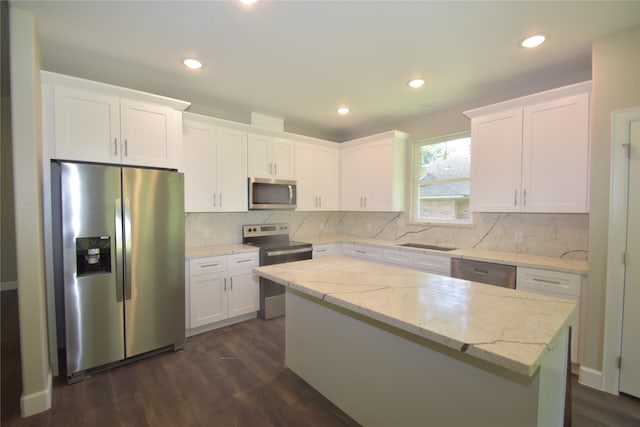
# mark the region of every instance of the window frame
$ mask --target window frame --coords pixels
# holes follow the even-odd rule
[[[420,150],[421,146],[436,144],[451,140],[463,138],[471,138],[471,130],[417,140],[412,144],[411,161],[411,181],[409,187],[410,197],[409,210],[409,223],[420,225],[466,226],[473,226],[473,211],[469,210],[469,218],[465,219],[425,219],[419,217],[420,201],[420,182],[419,178],[420,168],[419,162]],[[450,179],[434,180],[433,183],[456,182],[468,179],[462,178],[454,178]],[[471,158],[470,164],[468,180],[471,185]],[[469,199],[473,196],[470,192]],[[472,152],[470,152],[470,157],[472,156]]]

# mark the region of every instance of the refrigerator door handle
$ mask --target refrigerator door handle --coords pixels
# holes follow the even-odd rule
[[[123,290],[122,273],[124,265],[123,264],[122,257],[117,255],[122,254],[122,241],[123,243],[122,234],[122,204],[121,199],[116,199],[114,208],[115,224],[115,262],[116,266],[115,271],[116,281],[116,301],[120,302],[123,301]]]
[[[131,261],[131,243],[132,239],[131,224],[131,208],[129,199],[124,199],[123,207],[124,221],[124,261],[126,266],[124,273],[124,296],[127,301],[131,299],[132,286],[131,273],[132,266]]]

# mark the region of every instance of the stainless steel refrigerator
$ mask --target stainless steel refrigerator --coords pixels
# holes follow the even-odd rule
[[[182,348],[185,337],[184,211],[183,174],[174,171],[58,161],[52,163],[52,179],[54,262],[58,343],[64,353],[68,380],[73,382],[92,370],[162,349]]]

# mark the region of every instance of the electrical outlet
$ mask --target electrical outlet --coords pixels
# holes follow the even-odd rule
[[[520,231],[516,231],[514,237],[514,242],[517,243],[523,243],[523,233]]]

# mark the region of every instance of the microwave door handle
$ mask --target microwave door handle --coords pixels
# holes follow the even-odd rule
[[[289,193],[289,204],[292,204],[293,202],[293,189],[292,185],[288,185]]]

